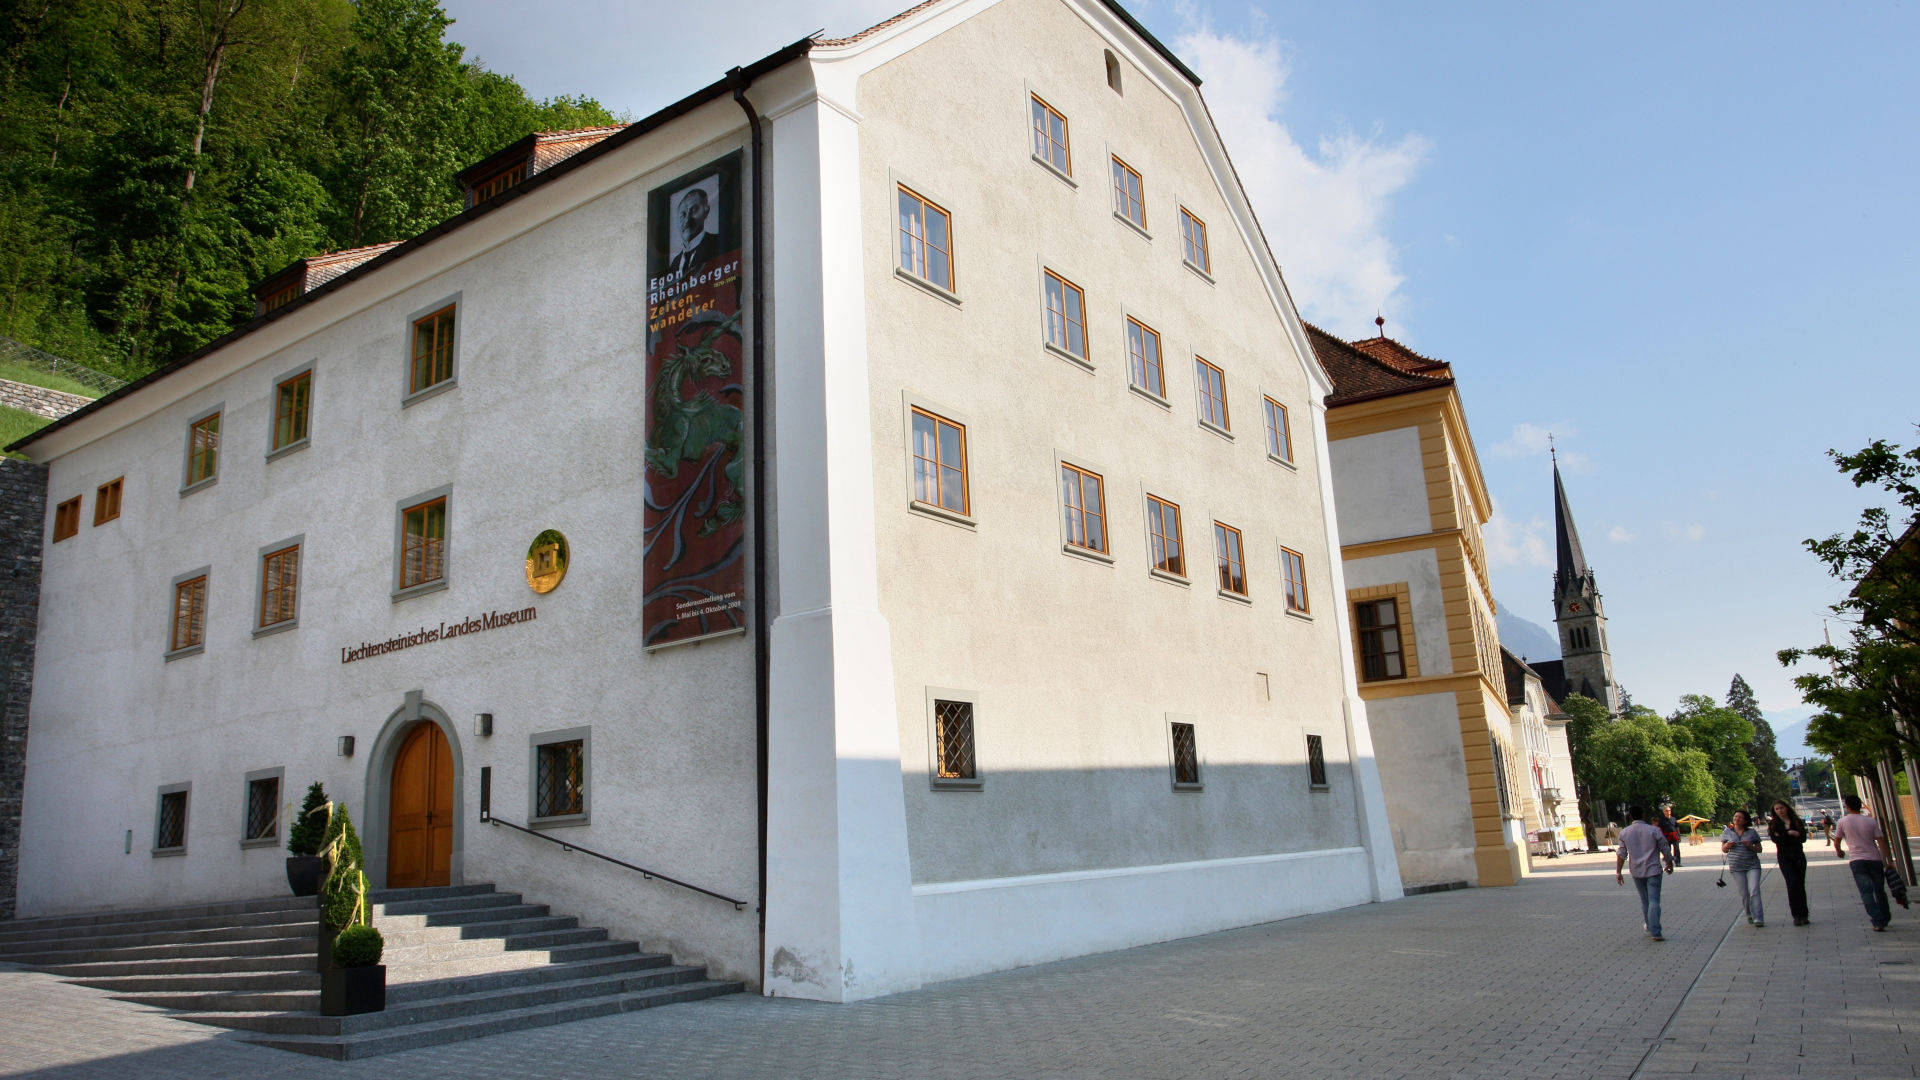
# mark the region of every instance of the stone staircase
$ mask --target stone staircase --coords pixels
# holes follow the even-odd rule
[[[375,892],[374,922],[386,939],[387,1009],[343,1018],[319,1016],[320,977],[314,969],[318,929],[315,901],[290,897],[0,923],[0,960],[42,970],[185,1019],[232,1030],[248,1042],[343,1060],[739,992],[744,984],[710,979],[704,967],[676,965],[669,955],[642,953],[635,942],[610,940],[609,934],[485,884]]]

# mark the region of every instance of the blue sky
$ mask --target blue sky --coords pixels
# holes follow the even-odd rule
[[[1378,308],[1396,338],[1455,365],[1480,458],[1499,510],[1490,531],[1499,601],[1535,623],[1550,621],[1551,493],[1544,432],[1554,431],[1584,542],[1604,593],[1617,675],[1637,701],[1670,712],[1681,693],[1723,694],[1735,671],[1745,674],[1779,727],[1806,715],[1773,652],[1819,639],[1823,610],[1839,593],[1798,542],[1848,527],[1865,501],[1823,456],[1882,437],[1911,446],[1920,416],[1916,348],[1902,315],[1920,294],[1915,103],[1920,101],[1920,9],[1911,4],[1465,5],[1154,2],[1129,9],[1194,67],[1303,313],[1337,334],[1364,336]],[[714,0],[698,5],[636,5],[600,0],[537,6],[493,0],[446,0],[456,40],[539,95],[585,93],[639,116],[818,28],[842,36],[895,13],[906,0]]]

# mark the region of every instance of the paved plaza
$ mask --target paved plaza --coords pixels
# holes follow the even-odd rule
[[[1809,880],[1814,926],[1793,928],[1780,882],[1770,868],[1764,888],[1768,927],[1747,927],[1733,888],[1716,889],[1717,851],[1703,844],[1667,885],[1664,944],[1643,934],[1632,887],[1614,885],[1612,855],[1560,858],[1518,887],[1443,893],[943,984],[847,1007],[735,996],[339,1064],[271,1050],[37,973],[0,967],[0,1076],[58,1080],[194,1078],[599,1078],[1069,1078],[1394,1077],[1912,1077],[1920,1067],[1920,917],[1897,908],[1890,933],[1871,933],[1843,862],[1815,854]]]

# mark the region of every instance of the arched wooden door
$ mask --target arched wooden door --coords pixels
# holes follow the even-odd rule
[[[390,797],[387,888],[405,888],[449,885],[453,827],[452,809],[453,777],[451,750],[441,729],[430,721],[422,721],[406,735],[396,757],[391,780]]]

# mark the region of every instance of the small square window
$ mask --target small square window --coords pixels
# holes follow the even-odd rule
[[[175,583],[170,651],[177,652],[203,645],[208,577],[204,574]]]
[[[1283,568],[1285,604],[1288,610],[1305,614],[1310,612],[1304,572],[1304,560],[1300,554],[1290,549],[1281,548]]]
[[[1268,454],[1281,461],[1291,463],[1293,458],[1288,411],[1286,406],[1267,396],[1264,402]]]
[[[933,702],[936,781],[978,781],[975,754],[974,708],[973,702],[938,699]]]
[[[584,813],[584,741],[578,739],[540,745],[537,750],[536,802],[535,815],[539,817],[571,816]]]
[[[53,537],[53,542],[60,542],[77,534],[81,515],[81,497],[76,496],[57,505],[56,510]]]
[[[1373,681],[1402,678],[1406,675],[1398,613],[1398,603],[1394,598],[1358,602],[1355,607],[1355,622],[1359,641],[1363,681]]]
[[[93,525],[98,526],[118,518],[121,511],[121,500],[124,478],[117,478],[97,488]]]
[[[221,414],[216,412],[190,424],[185,487],[190,488],[216,478],[218,466]]]
[[[1066,541],[1068,545],[1104,554],[1108,551],[1105,523],[1103,478],[1098,474],[1069,464],[1061,463],[1061,480],[1065,521]]]
[[[1205,224],[1183,206],[1181,212],[1181,230],[1183,258],[1187,263],[1203,273],[1210,274],[1210,258]]]
[[[406,508],[403,512],[400,586],[402,590],[444,580],[446,571],[447,499],[441,497]]]
[[[898,223],[900,268],[905,272],[949,292],[955,291],[955,282],[949,212],[902,185],[898,190]]]
[[[1064,116],[1034,94],[1030,99],[1034,140],[1033,155],[1063,175],[1071,176],[1071,162],[1068,141],[1067,123]]]
[[[1085,330],[1084,295],[1080,288],[1049,270],[1044,272],[1044,292],[1046,311],[1046,341],[1051,346],[1083,360],[1088,358],[1088,347]]]
[[[161,789],[158,799],[153,849],[155,855],[184,853],[186,844],[189,786],[184,785],[169,785]]]
[[[1171,722],[1173,787],[1177,790],[1197,790],[1201,788],[1201,769],[1197,748],[1196,727],[1193,723]]]
[[[1158,398],[1165,398],[1165,392],[1161,356],[1161,341],[1158,333],[1135,319],[1128,318],[1126,327],[1129,358],[1129,378],[1132,385]]]
[[[1309,780],[1311,789],[1324,790],[1329,787],[1328,776],[1325,761],[1322,737],[1314,734],[1306,735]]]
[[[1199,418],[1201,422],[1224,431],[1231,431],[1226,396],[1224,374],[1220,368],[1200,357],[1196,357],[1196,379],[1199,392]]]
[[[1180,512],[1178,505],[1155,496],[1147,495],[1147,517],[1150,541],[1150,551],[1154,569],[1184,579],[1186,566]]]
[[[249,780],[247,787],[247,806],[243,839],[248,841],[269,840],[277,837],[278,827],[280,778],[276,775]]]
[[[1144,209],[1143,183],[1140,174],[1114,155],[1111,159],[1116,214],[1143,231],[1147,228]]]
[[[1240,530],[1216,521],[1214,527],[1220,592],[1243,598],[1248,595],[1248,587],[1246,578],[1242,536]]]
[[[275,424],[271,449],[277,450],[307,439],[309,435],[309,418],[312,383],[312,373],[309,369],[277,384]]]
[[[970,513],[968,488],[966,435],[964,426],[915,407],[912,412],[915,498],[917,502],[933,505],[965,516]]]
[[[417,393],[452,379],[454,374],[454,344],[456,308],[450,305],[414,322],[409,394]]]
[[[261,595],[258,626],[262,628],[292,622],[297,616],[300,552],[300,544],[292,544],[262,555],[261,580]]]

